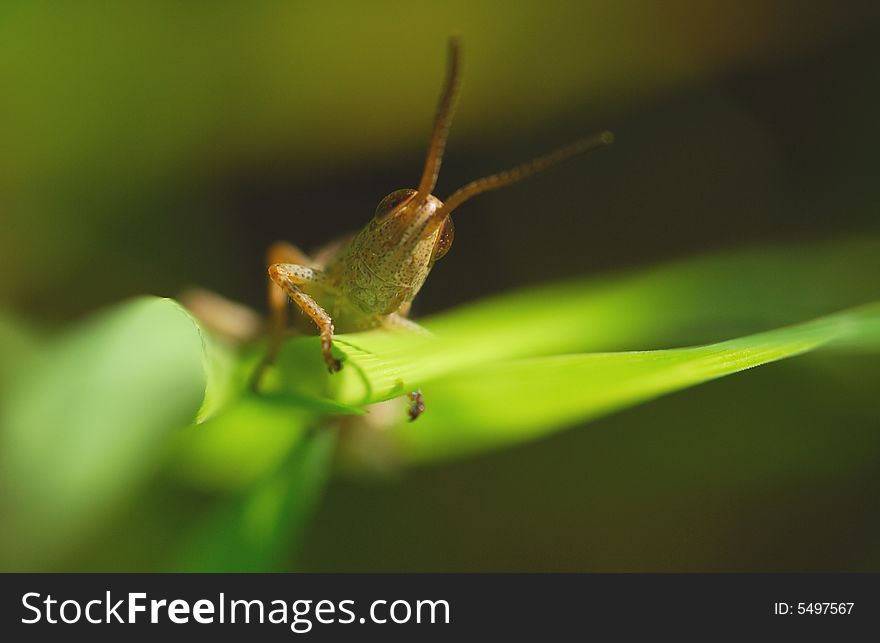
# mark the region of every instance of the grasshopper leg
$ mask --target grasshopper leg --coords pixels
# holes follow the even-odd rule
[[[382,319],[382,324],[385,328],[394,329],[403,329],[417,334],[430,336],[432,333],[414,321],[407,318],[405,315],[409,308],[408,304],[406,309],[386,316]],[[407,396],[409,402],[408,413],[410,422],[415,421],[426,409],[424,397],[421,390],[416,390],[409,393]]]
[[[258,390],[260,382],[265,371],[275,360],[286,333],[288,313],[288,295],[282,287],[269,278],[268,283],[268,300],[270,316],[268,327],[268,346],[267,351],[254,373],[251,380],[251,386],[254,391]],[[304,252],[294,245],[282,240],[271,245],[267,252],[267,266],[283,263],[290,263],[304,265],[312,265],[312,260]]]
[[[421,335],[428,336],[432,336],[431,332],[416,322],[399,313],[392,313],[383,317],[381,323],[384,328],[393,330],[400,329]]]
[[[421,391],[417,389],[407,395],[409,402],[408,414],[411,422],[415,421],[425,410],[425,404],[424,397]]]
[[[308,294],[300,287],[306,284],[322,282],[324,276],[322,271],[302,265],[287,263],[275,263],[270,266],[268,270],[271,279],[304,313],[310,317],[317,327],[320,335],[322,353],[328,369],[331,373],[339,371],[341,367],[341,362],[333,356],[331,351],[334,328],[333,322],[329,314]]]
[[[271,318],[269,329],[269,348],[266,360],[267,364],[274,362],[286,331],[288,315],[288,297],[284,289],[270,277],[268,281],[268,300]],[[267,252],[267,265],[287,263],[307,266],[312,264],[312,260],[296,246],[283,241],[274,243]]]

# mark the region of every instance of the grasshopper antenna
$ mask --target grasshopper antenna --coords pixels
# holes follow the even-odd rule
[[[460,67],[461,49],[458,37],[452,36],[448,41],[448,59],[446,80],[440,97],[423,173],[417,191],[416,199],[423,199],[430,195],[435,186],[439,172],[456,100],[460,84]]]
[[[432,216],[439,222],[443,221],[450,213],[464,202],[477,195],[513,184],[558,164],[574,156],[592,149],[613,143],[614,139],[613,133],[609,131],[604,131],[595,136],[579,140],[512,168],[471,182],[454,192]]]

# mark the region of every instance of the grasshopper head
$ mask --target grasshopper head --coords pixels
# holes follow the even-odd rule
[[[370,228],[376,237],[375,242],[387,253],[394,253],[395,249],[401,250],[408,255],[417,254],[428,267],[448,252],[454,237],[454,229],[451,216],[439,217],[444,204],[435,196],[430,194],[422,198],[416,189],[401,189],[388,194],[377,206]],[[427,247],[430,251],[425,258],[424,251]]]
[[[389,314],[413,299],[425,280],[433,264],[447,253],[453,242],[455,232],[450,213],[473,196],[512,184],[584,151],[612,143],[613,135],[607,131],[591,138],[583,139],[510,169],[472,182],[452,193],[445,203],[432,194],[438,177],[459,85],[460,51],[458,40],[452,37],[449,42],[449,61],[446,79],[437,110],[423,173],[417,189],[403,189],[392,192],[379,203],[373,220],[354,240],[349,252],[357,257],[356,278],[350,282],[348,295],[366,312]]]
[[[451,218],[438,223],[437,214],[444,204],[432,194],[421,198],[413,188],[392,192],[380,202],[373,220],[357,235],[348,248],[344,262],[348,273],[342,285],[347,299],[355,303],[363,313],[386,315],[394,312],[414,298],[424,282],[434,262],[447,251],[452,239]]]

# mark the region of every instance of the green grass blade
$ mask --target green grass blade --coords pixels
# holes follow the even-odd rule
[[[423,388],[430,408],[417,424],[398,427],[393,435],[404,459],[418,462],[449,458],[536,439],[579,421],[595,418],[665,394],[740,371],[824,347],[880,351],[880,303],[776,330],[698,347],[652,351],[567,355],[502,362],[434,381]]]
[[[628,273],[596,276],[529,288],[487,299],[425,320],[425,325],[440,336],[472,337],[474,341],[485,340],[484,331],[492,331],[493,342],[502,343],[511,336],[520,344],[527,337],[531,353],[660,348],[692,342],[706,343],[821,316],[877,299],[880,292],[880,237],[777,247],[768,246],[695,257]]]
[[[483,301],[423,321],[438,336],[434,338],[381,331],[338,336],[335,345],[347,360],[348,368],[333,378],[338,401],[354,405],[388,399],[437,378],[503,360],[540,355],[589,351],[640,350],[717,341],[807,319],[876,299],[880,289],[880,239],[819,244],[806,249],[756,249],[678,262],[636,274],[586,279],[537,287]],[[297,355],[316,353],[316,339],[294,339]]]

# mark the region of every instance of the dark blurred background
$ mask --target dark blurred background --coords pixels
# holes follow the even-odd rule
[[[142,292],[174,296],[190,285],[203,286],[263,310],[265,287],[263,253],[270,242],[284,238],[308,249],[365,224],[385,193],[417,183],[442,75],[447,35],[458,32],[464,44],[464,84],[437,192],[441,199],[466,182],[597,130],[613,129],[618,143],[522,184],[475,200],[458,211],[455,247],[432,274],[416,304],[420,315],[529,283],[655,263],[666,259],[767,242],[790,243],[878,233],[880,23],[873,3],[637,1],[621,3],[546,2],[324,3],[154,3],[135,5],[4,3],[0,10],[0,213],[0,300],[5,308],[46,327],[60,327],[103,305]],[[649,569],[880,569],[879,475],[875,364],[864,358],[810,358],[714,383],[619,414],[540,443],[380,481],[339,479],[332,485],[307,540],[303,563],[309,569]],[[798,408],[778,405],[787,395]]]

